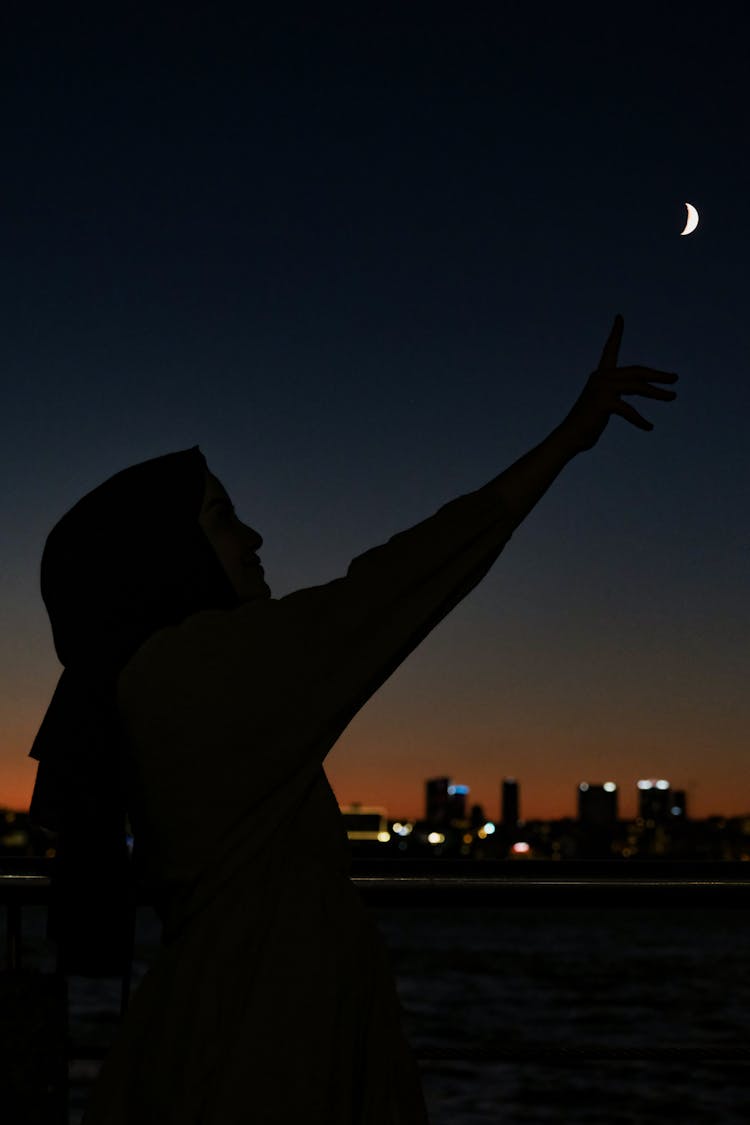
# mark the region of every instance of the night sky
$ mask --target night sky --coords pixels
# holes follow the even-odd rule
[[[485,580],[431,635],[358,715],[325,762],[338,801],[385,805],[392,816],[422,814],[426,777],[447,774],[497,819],[501,777],[518,777],[524,817],[575,815],[577,782],[617,781],[622,815],[635,813],[635,779],[660,776],[688,792],[688,816],[750,813],[750,693],[746,690],[750,596],[747,511],[750,399],[747,376],[748,82],[744,5],[500,5],[399,5],[402,13],[265,19],[203,4],[142,17],[42,18],[4,5],[2,41],[2,298],[0,700],[0,805],[27,809],[37,768],[27,754],[60,672],[38,585],[45,536],[67,508],[108,476],[131,464],[198,443],[244,519],[265,537],[260,553],[274,597],[342,575],[352,558],[496,475],[561,422],[593,369],[616,312],[626,319],[621,361],[680,372],[676,403],[633,402],[656,427],[647,434],[614,417],[596,448],[573,462],[518,530]],[[696,233],[681,238],[687,200],[701,213]]]

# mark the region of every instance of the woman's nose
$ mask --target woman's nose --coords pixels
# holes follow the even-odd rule
[[[250,538],[253,550],[257,550],[263,545],[263,538],[255,529],[247,527],[250,534]]]

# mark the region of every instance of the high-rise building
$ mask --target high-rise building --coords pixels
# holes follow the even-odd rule
[[[673,800],[669,781],[662,779],[642,779],[637,781],[638,795],[638,815],[645,821],[663,822],[669,818]]]
[[[449,822],[453,820],[466,820],[466,798],[470,791],[469,787],[465,785],[449,784],[448,789],[448,818]]]
[[[451,782],[449,777],[440,777],[426,780],[426,819],[429,824],[435,826],[447,826],[450,814],[449,797],[448,790]]]
[[[618,815],[618,788],[614,782],[606,782],[602,784],[591,784],[587,782],[581,782],[578,787],[578,818],[579,822],[591,827],[601,827],[612,826],[616,823]]]
[[[450,778],[446,777],[427,779],[426,786],[426,821],[435,826],[449,826],[452,820],[466,820],[466,798],[470,791],[468,786],[454,784]]]
[[[501,823],[505,829],[515,829],[519,823],[520,803],[519,783],[515,778],[503,778],[501,789]]]

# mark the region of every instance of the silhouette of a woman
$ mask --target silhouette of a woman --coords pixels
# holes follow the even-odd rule
[[[643,429],[653,428],[621,395],[671,400],[676,394],[652,384],[674,382],[678,376],[643,367],[616,367],[623,320],[618,316],[596,370],[566,418],[544,441],[492,481],[354,560],[344,578],[272,599],[256,554],[262,537],[237,519],[226,491],[195,448],[126,470],[81,501],[51,534],[42,579],[58,652],[70,675],[40,732],[37,813],[58,818],[87,784],[87,767],[119,744],[121,769],[109,773],[109,808],[128,808],[145,880],[158,897],[164,944],[131,1003],[90,1097],[84,1125],[427,1125],[418,1069],[403,1034],[394,980],[380,933],[348,877],[350,853],[338,806],[323,769],[324,759],[353,716],[428,633],[484,576],[513,532],[571,458],[596,444],[612,413]],[[99,717],[76,744],[90,747],[76,758],[69,735],[86,697]],[[105,589],[86,586],[89,571],[106,574]],[[94,525],[102,506],[110,513],[105,525]],[[110,552],[123,546],[124,568]],[[144,543],[144,507],[150,514]]]

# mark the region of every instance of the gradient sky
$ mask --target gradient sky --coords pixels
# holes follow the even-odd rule
[[[571,464],[512,539],[486,579],[431,635],[358,715],[325,762],[337,799],[385,805],[392,815],[421,815],[427,776],[449,775],[497,818],[500,778],[519,777],[523,817],[574,815],[577,782],[613,780],[622,786],[621,814],[634,814],[637,777],[665,777],[688,792],[688,815],[750,814],[750,693],[746,692],[749,613],[747,494],[750,472],[747,353],[748,81],[743,5],[541,5],[524,2],[440,12],[441,6],[400,5],[407,16],[302,17],[278,22],[203,5],[87,24],[2,16],[2,411],[0,662],[0,804],[27,809],[37,766],[27,755],[60,672],[38,586],[40,554],[52,524],[84,493],[129,464],[198,443],[244,518],[265,537],[261,555],[274,596],[342,575],[351,558],[496,475],[561,421],[594,367],[616,311],[626,318],[621,360],[680,372],[676,404],[636,403],[657,428],[648,435],[614,417],[597,447]],[[681,238],[687,200],[701,212],[697,232]]]

